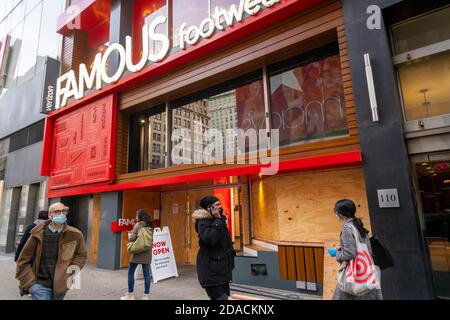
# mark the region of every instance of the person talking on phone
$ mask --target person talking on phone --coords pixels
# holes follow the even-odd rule
[[[193,217],[197,234],[198,232],[200,250],[197,255],[197,273],[199,282],[204,289],[211,300],[228,300],[230,293],[229,283],[232,282],[232,272],[234,268],[234,260],[235,254],[230,235],[228,230],[226,218],[223,214],[223,209],[218,198],[214,196],[207,196],[200,201],[200,208],[194,211]]]

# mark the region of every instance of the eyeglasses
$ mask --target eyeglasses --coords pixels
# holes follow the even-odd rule
[[[67,214],[69,211],[69,209],[64,209],[60,210],[56,210],[52,211],[52,213],[57,214]]]

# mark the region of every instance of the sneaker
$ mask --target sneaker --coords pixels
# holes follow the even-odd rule
[[[140,299],[143,300],[149,300],[149,294],[144,294],[142,298]]]
[[[127,293],[126,295],[121,297],[120,299],[123,300],[135,300],[134,294],[132,293]]]

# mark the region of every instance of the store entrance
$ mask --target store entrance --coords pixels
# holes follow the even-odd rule
[[[161,196],[161,225],[169,227],[171,231],[172,242],[177,263],[182,264],[195,265],[198,251],[199,250],[198,237],[193,219],[194,211],[199,208],[201,199],[206,196],[213,195],[220,199],[224,211],[224,215],[226,215],[230,233],[236,251],[240,251],[242,246],[241,225],[240,195],[240,187],[236,186],[235,187],[213,188],[203,188],[190,190],[163,192]]]
[[[434,284],[436,296],[443,298],[450,298],[450,193],[450,160],[446,161],[432,162],[424,162],[415,164],[418,187],[420,194],[421,210],[422,220],[425,227],[424,235],[428,246],[432,267]]]
[[[151,189],[131,190],[125,190],[123,194],[123,219],[135,219],[137,209],[142,208],[146,209],[152,217],[157,227],[169,227],[174,255],[178,265],[195,265],[199,248],[198,237],[193,219],[194,211],[199,208],[201,199],[206,196],[213,195],[220,199],[229,228],[235,251],[243,251],[244,236],[248,239],[248,220],[243,213],[243,204],[242,185],[236,176],[212,181],[193,182],[186,184],[166,185]],[[127,233],[122,232],[121,267],[124,268],[128,266],[130,256],[127,251],[126,246],[128,242]]]

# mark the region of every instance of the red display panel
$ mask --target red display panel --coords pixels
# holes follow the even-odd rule
[[[49,184],[49,189],[57,189],[108,181],[113,179],[114,154],[113,149],[113,136],[115,136],[115,115],[114,96],[111,95],[69,113],[59,118],[55,119],[53,131],[53,148],[50,171]]]
[[[227,219],[227,224],[230,235],[232,234],[233,225],[232,224],[232,216],[231,198],[231,188],[224,188],[220,189],[215,189],[214,192],[214,196],[216,196],[220,201],[221,205],[223,209],[223,214]]]

